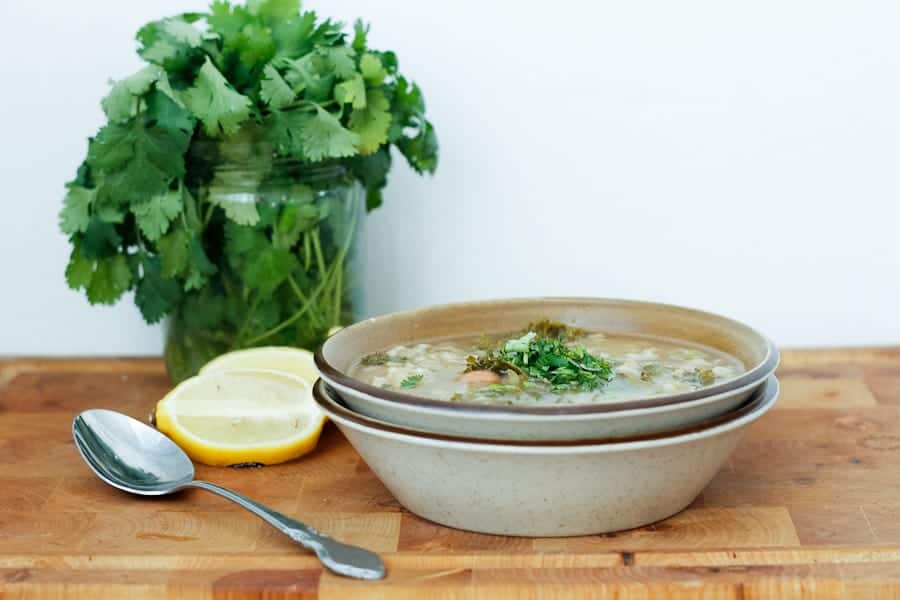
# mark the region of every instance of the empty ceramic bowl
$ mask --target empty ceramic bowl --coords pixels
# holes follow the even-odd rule
[[[773,406],[779,391],[777,380],[772,376],[766,381],[763,399],[752,410],[721,423],[677,435],[658,434],[639,441],[600,444],[560,443],[543,445],[512,442],[454,441],[437,435],[402,433],[395,428],[375,426],[332,409],[319,386],[315,394],[317,402],[336,424],[374,472],[405,508],[427,519],[451,527],[485,533],[524,536],[560,536],[589,535],[639,527],[665,518],[687,507],[713,478],[737,445],[744,430]]]

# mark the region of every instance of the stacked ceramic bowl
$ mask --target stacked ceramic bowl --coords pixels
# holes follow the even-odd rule
[[[321,377],[314,390],[317,402],[343,432],[369,466],[406,508],[424,518],[460,529],[507,535],[548,536],[587,535],[638,527],[667,517],[689,506],[727,460],[745,429],[773,406],[779,393],[774,373],[779,355],[771,342],[750,327],[730,319],[695,310],[652,303],[582,298],[544,298],[479,302],[441,306],[383,316],[354,324],[333,335],[315,356]],[[415,389],[376,386],[350,374],[362,358],[390,348],[440,340],[519,332],[523,325],[546,319],[604,335],[662,339],[710,349],[744,366],[734,376],[694,389],[615,401],[579,404],[503,405],[443,400],[416,395]]]

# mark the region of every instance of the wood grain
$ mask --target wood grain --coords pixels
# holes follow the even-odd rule
[[[600,536],[549,539],[509,538],[454,530],[425,521],[403,509],[333,426],[327,427],[317,452],[291,464],[246,470],[198,467],[198,476],[241,491],[343,539],[381,552],[390,574],[384,582],[357,582],[323,572],[315,558],[225,500],[198,490],[155,500],[134,498],[100,483],[81,462],[71,441],[71,418],[84,408],[106,406],[142,419],[169,387],[162,364],[156,359],[0,359],[0,598],[367,598],[661,598],[900,597],[900,348],[785,350],[780,370],[784,393],[777,409],[752,426],[729,463],[688,510],[663,522],[635,530]]]

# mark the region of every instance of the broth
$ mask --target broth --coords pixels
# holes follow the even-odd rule
[[[737,377],[746,371],[744,364],[734,357],[712,348],[682,341],[655,337],[608,335],[565,329],[566,335],[541,337],[527,328],[521,332],[489,339],[475,336],[395,346],[362,358],[349,369],[352,376],[371,385],[431,399],[479,404],[540,406],[544,405],[608,403],[696,390]],[[555,348],[557,352],[586,351],[588,356],[575,354],[568,362],[557,353],[542,361],[553,366],[535,376],[535,363],[523,363],[523,356],[508,350],[549,339],[542,348]],[[505,357],[514,356],[518,364],[499,362],[486,369],[484,357],[497,356],[498,348],[507,350]],[[571,377],[547,378],[545,372]],[[559,365],[569,371],[551,371]],[[540,354],[530,354],[532,360]]]

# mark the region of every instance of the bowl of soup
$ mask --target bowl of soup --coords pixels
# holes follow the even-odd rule
[[[645,433],[689,423],[729,411],[746,400],[774,370],[778,362],[778,351],[768,339],[750,327],[731,319],[696,310],[648,302],[584,298],[541,298],[489,301],[438,306],[387,315],[362,321],[339,331],[325,342],[315,359],[322,377],[353,410],[382,420],[434,432],[505,439],[581,439]]]

